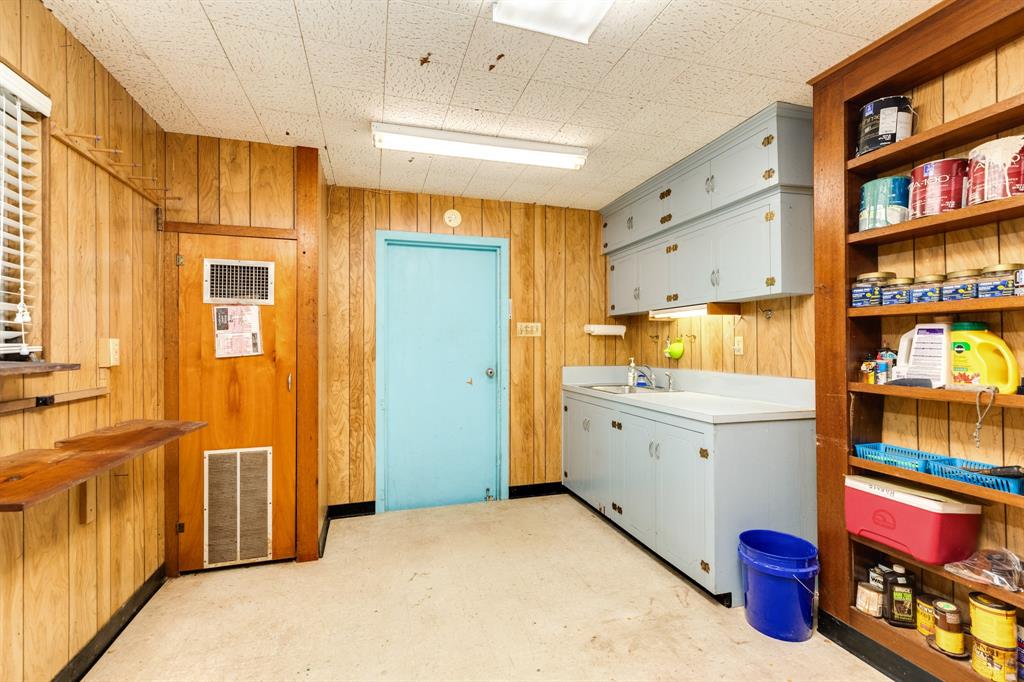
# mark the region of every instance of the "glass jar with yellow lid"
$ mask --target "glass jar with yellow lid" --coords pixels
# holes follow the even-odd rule
[[[981,269],[966,269],[947,273],[946,280],[942,287],[942,301],[957,301],[977,298],[978,279],[981,273]]]
[[[914,278],[897,277],[891,279],[881,287],[882,306],[904,304],[909,304],[911,301],[911,288],[914,283]]]
[[[1024,268],[1024,264],[1018,263],[1004,263],[989,266],[983,269],[978,280],[978,298],[991,298],[1014,295],[1016,272]]]
[[[852,288],[852,307],[868,307],[881,305],[882,299],[882,287],[896,277],[896,273],[892,272],[881,271],[875,272],[863,273],[856,278]]]
[[[929,303],[940,302],[942,295],[942,286],[947,278],[942,274],[929,274],[915,278],[911,291],[911,303]]]

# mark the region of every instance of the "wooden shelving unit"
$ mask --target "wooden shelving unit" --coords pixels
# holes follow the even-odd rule
[[[901,270],[928,275],[926,268],[996,257],[990,244],[978,245],[977,254],[969,249],[971,233],[936,239],[921,247],[921,239],[1024,217],[1024,196],[1001,200],[859,233],[858,228],[860,189],[870,179],[965,148],[1024,124],[1024,92],[998,101],[993,80],[991,99],[977,100],[977,72],[960,68],[976,59],[996,60],[996,50],[1024,35],[1024,5],[1017,3],[979,3],[968,0],[945,0],[903,27],[887,35],[810,82],[814,89],[815,227],[815,313],[818,458],[818,499],[821,608],[833,617],[942,680],[973,678],[969,663],[950,658],[930,648],[917,631],[894,628],[855,610],[855,570],[861,570],[866,548],[883,552],[972,589],[980,589],[1023,607],[1024,597],[955,578],[940,567],[923,565],[895,551],[849,536],[844,525],[844,476],[855,473],[910,482],[991,505],[1024,508],[1024,497],[872,462],[852,456],[854,443],[881,441],[887,427],[885,396],[953,404],[974,402],[976,395],[954,391],[857,384],[857,359],[876,351],[897,326],[889,321],[896,316],[972,315],[1024,310],[1024,296],[854,309],[850,307],[850,289],[857,274],[885,269],[902,258],[910,264]],[[931,98],[929,124],[905,140],[855,159],[858,113],[863,105],[879,97],[920,91]],[[999,395],[995,405],[1005,408],[1024,408],[1023,396]],[[939,253],[922,264],[916,259],[921,248],[930,248]],[[942,122],[942,116],[958,109],[970,112]]]
[[[872,384],[851,382],[848,389],[851,393],[875,395],[900,398],[956,403],[975,404],[977,393],[970,391]],[[1024,409],[1024,396],[1013,394],[997,394],[995,400],[994,407]],[[989,397],[984,394],[981,398],[983,404],[987,405]]]
[[[76,363],[40,362],[32,362],[0,361],[0,377],[17,376],[35,374],[40,374],[64,371],[70,371],[80,369],[80,364]]]

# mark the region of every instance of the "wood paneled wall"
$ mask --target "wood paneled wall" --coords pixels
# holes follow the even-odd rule
[[[888,442],[937,453],[1000,464],[1024,464],[1024,414],[1019,410],[993,409],[985,419],[981,435],[981,448],[975,446],[972,435],[977,416],[973,405],[886,398],[882,437]],[[918,132],[1024,92],[1024,37],[913,90]],[[895,271],[900,276],[925,275],[1006,262],[1024,262],[1024,220],[1015,220],[879,247],[879,269]],[[1019,553],[1024,552],[1024,514],[1019,510],[997,505],[985,507],[982,540],[984,547],[1008,547]],[[1020,362],[1024,364],[1024,312],[1009,312],[973,316],[969,319],[983,321],[1004,338]],[[888,345],[895,348],[901,335],[918,322],[927,322],[933,319],[909,317],[883,318],[883,335]],[[950,584],[925,574],[935,591],[951,594]],[[976,143],[935,156],[964,156]],[[1008,132],[1024,134],[1024,128]]]
[[[163,414],[160,261],[155,206],[89,160],[53,138],[49,150],[45,204],[48,253],[44,284],[47,293],[42,313],[47,359],[81,362],[80,371],[19,379],[0,379],[0,399],[51,394],[107,386],[109,396],[0,416],[0,457],[32,447],[51,447],[53,441],[132,418],[157,418]],[[47,680],[60,670],[163,561],[163,452],[156,451],[22,513],[0,513],[0,680]],[[0,4],[0,57],[46,90],[53,100],[52,125],[70,132],[101,134],[104,146],[122,148],[121,161],[141,164],[138,175],[163,176],[163,131],[38,0],[3,0]],[[98,341],[111,337],[121,339],[121,366],[109,369],[98,368]],[[78,507],[86,493],[96,503],[94,521],[80,523]]]
[[[323,441],[327,456],[327,492],[330,505],[366,501],[375,497],[375,231],[379,229],[506,237],[510,239],[512,312],[510,416],[510,482],[511,486],[561,480],[561,375],[563,366],[625,364],[630,356],[655,366],[808,377],[813,373],[813,307],[810,296],[744,305],[742,316],[655,323],[640,317],[607,319],[607,262],[601,251],[601,215],[591,211],[481,199],[330,187],[321,293],[325,307],[323,358]],[[688,336],[688,352],[680,362],[671,362],[662,357],[663,335]],[[585,323],[627,323],[626,338],[592,337],[582,333]],[[518,322],[541,322],[541,337],[518,337],[515,330]],[[445,210],[454,207],[462,213],[463,223],[453,231],[442,221]],[[745,354],[734,357],[731,348],[734,335],[744,335]],[[769,320],[758,309],[774,311]]]

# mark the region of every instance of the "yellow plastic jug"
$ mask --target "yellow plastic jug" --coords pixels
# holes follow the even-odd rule
[[[952,378],[954,388],[995,386],[1000,393],[1015,393],[1020,380],[1020,372],[1016,358],[1002,339],[988,330],[984,323],[976,322],[959,322],[952,325],[951,338],[951,350]]]

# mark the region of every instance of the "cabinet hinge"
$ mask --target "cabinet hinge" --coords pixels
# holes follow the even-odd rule
[[[767,287],[771,287],[776,285],[776,278],[772,276],[770,276],[766,278],[765,282],[765,286]]]
[[[707,448],[700,448],[699,450],[699,454],[700,458],[705,459],[709,459],[709,452]]]
[[[770,210],[766,212],[764,216],[765,222],[771,222],[775,219],[776,215],[774,211]]]
[[[711,568],[709,563],[701,559],[700,564],[701,570],[706,573],[710,573],[710,568]]]
[[[614,264],[610,266],[610,271],[614,271],[615,270],[615,266]]]
[[[185,526],[184,522],[178,522],[176,525],[176,533],[181,534],[183,534],[185,530]]]
[[[565,405],[563,407],[564,412],[568,412],[568,407],[569,406]]]
[[[175,260],[176,266],[180,267],[184,265],[185,264],[185,260],[183,255],[181,254],[176,254]]]
[[[774,141],[774,135],[770,134],[763,138],[761,143],[763,147],[770,146]]]
[[[775,171],[772,167],[763,172],[762,176],[765,181],[769,180],[774,177]]]

